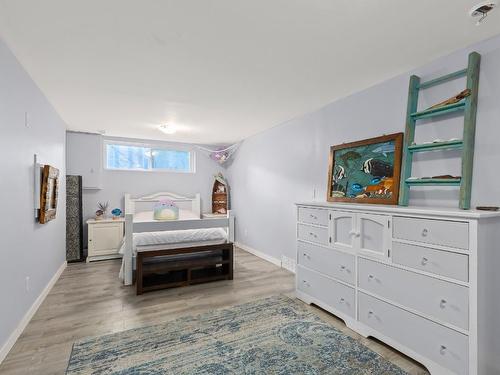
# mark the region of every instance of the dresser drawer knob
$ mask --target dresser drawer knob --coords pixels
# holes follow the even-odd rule
[[[446,306],[447,301],[443,299],[441,299],[440,304],[440,308],[444,309]]]
[[[341,304],[345,302],[345,299],[344,298],[340,298],[339,302],[341,303]]]
[[[445,355],[446,353],[447,347],[443,345],[441,345],[440,349],[440,353],[441,355]]]
[[[425,257],[423,257],[421,261],[421,265],[424,266],[426,266],[428,262],[428,259]]]
[[[342,271],[346,270],[346,266],[345,265],[341,265],[340,268],[341,272]]]
[[[315,238],[317,238],[317,235],[315,233],[311,232],[309,232],[309,235]]]
[[[422,234],[423,237],[427,237],[428,233],[429,233],[428,229],[423,229]]]
[[[310,259],[311,257],[310,258],[309,254],[305,253],[303,253],[303,257],[306,258]]]
[[[314,219],[315,220],[319,219],[316,217],[318,216],[316,216],[312,214],[310,214],[310,218]]]
[[[303,284],[308,287],[310,287],[310,284],[305,280],[303,280]]]
[[[374,275],[370,275],[372,274],[368,275],[368,279],[371,280],[375,279],[374,278]]]
[[[368,316],[370,317],[374,315],[374,312],[370,310],[369,312],[368,310]]]

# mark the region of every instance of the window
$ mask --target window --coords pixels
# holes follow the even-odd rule
[[[107,169],[128,170],[157,171],[164,171],[190,173],[194,172],[192,152],[185,150],[178,150],[158,147],[153,145],[111,142],[105,142],[106,166]]]

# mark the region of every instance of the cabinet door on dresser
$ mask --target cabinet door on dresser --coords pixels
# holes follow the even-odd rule
[[[355,245],[356,229],[356,214],[351,212],[341,211],[331,211],[331,244],[335,247],[346,250],[353,250]]]
[[[357,231],[356,236],[359,241],[359,253],[365,255],[378,258],[388,258],[390,246],[390,220],[389,216],[360,213],[358,216]]]

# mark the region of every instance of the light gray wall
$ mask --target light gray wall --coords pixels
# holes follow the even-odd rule
[[[0,217],[1,258],[0,267],[0,349],[4,345],[21,320],[65,260],[65,125],[41,92],[8,49],[0,38],[0,160],[2,160],[2,177],[0,177],[0,195],[2,199],[2,213]],[[33,159],[35,153],[39,155],[40,162],[59,168],[62,177],[61,181],[58,210],[56,219],[44,225],[35,222],[34,213],[34,174]],[[25,277],[30,277],[30,291],[26,290]],[[29,113],[29,126],[25,127],[25,112]]]
[[[283,255],[294,258],[295,249],[295,217],[294,202],[312,200],[315,194],[317,200],[326,201],[327,171],[329,146],[402,131],[404,127],[409,77],[409,73],[384,82],[245,140],[235,155],[235,159],[229,169],[229,178],[232,183],[232,206],[236,213],[237,241],[279,259]],[[426,80],[463,68],[467,65],[467,54],[474,49],[482,55],[472,198],[472,205],[500,205],[500,198],[497,193],[500,182],[500,85],[500,36],[436,61],[413,72]],[[427,176],[448,173],[460,175],[460,154],[454,151],[420,154],[414,165],[414,176]],[[417,129],[417,141],[460,137],[463,126],[463,117],[451,116],[436,123],[420,123]],[[419,190],[412,190],[411,205],[430,205],[457,206],[458,188],[442,188],[438,190],[423,188]],[[464,79],[424,91],[420,99],[421,109],[454,95],[464,89]]]
[[[201,194],[203,212],[211,212],[211,192],[215,176],[219,171],[224,174],[224,169],[201,152],[197,151],[194,145],[181,143],[155,142],[136,139],[104,137],[104,140],[111,140],[155,144],[160,146],[181,149],[193,150],[195,154],[195,173],[146,172],[140,171],[108,170],[102,168],[101,189],[97,190],[84,190],[83,197],[83,212],[84,220],[94,217],[98,202],[110,201],[110,209],[118,207],[124,210],[123,195],[128,192],[134,196],[139,196],[162,191],[166,191],[183,195],[190,195]],[[92,159],[76,159],[71,150],[68,146],[67,155],[67,163],[83,171]],[[69,133],[73,139],[71,143],[77,143],[79,137],[85,137],[88,144],[89,136],[79,133]],[[95,141],[99,143],[99,137],[94,137]],[[85,243],[87,238],[85,230]],[[67,173],[71,173],[70,168]]]

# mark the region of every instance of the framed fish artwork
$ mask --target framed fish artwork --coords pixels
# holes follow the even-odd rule
[[[403,132],[359,141],[330,147],[327,196],[329,202],[340,202],[386,204],[398,204],[403,134]]]

